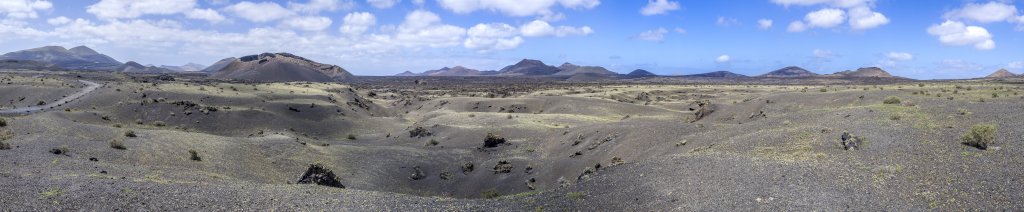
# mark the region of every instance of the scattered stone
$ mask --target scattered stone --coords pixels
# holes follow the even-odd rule
[[[454,174],[452,172],[448,171],[445,171],[440,174],[440,178],[443,180],[449,180],[454,178]]]
[[[467,175],[473,171],[474,169],[474,164],[469,162],[467,162],[462,165],[461,169],[464,174]]]
[[[96,162],[99,161],[98,159],[94,157],[90,157],[89,160],[90,161]]]
[[[536,180],[535,178],[530,178],[530,179],[526,181],[526,186],[527,184],[528,189],[532,190],[536,190],[535,186]]]
[[[321,164],[311,164],[304,174],[300,178],[297,182],[299,184],[313,184],[332,187],[341,188],[346,188],[338,180],[335,174],[330,170],[326,168]]]
[[[611,160],[611,166],[613,166],[620,165],[624,163],[624,160],[622,158],[618,157],[613,157]]]
[[[425,128],[421,126],[418,126],[412,130],[409,131],[410,135],[410,137],[414,138],[418,138],[423,137],[432,136],[432,133],[430,132]]]
[[[597,170],[593,167],[587,167],[579,176],[577,179],[577,182],[581,182],[589,179],[595,174]]]
[[[504,161],[499,161],[493,169],[493,172],[496,174],[502,173],[503,174],[507,173],[511,173],[514,167],[510,162]]]
[[[426,175],[419,166],[416,166],[412,168],[414,169],[414,170],[410,177],[411,180],[420,180],[426,178]]]
[[[853,135],[847,132],[844,132],[841,136],[842,144],[845,150],[849,150],[853,149],[855,150],[859,150],[862,145],[863,141],[864,142],[862,137]]]
[[[491,148],[498,147],[498,146],[507,142],[505,138],[500,137],[491,133],[488,133],[485,139],[484,146],[484,148]]]
[[[690,122],[696,122],[715,111],[712,107],[710,100],[702,100],[697,102],[696,101],[697,107],[698,108],[690,108],[691,111],[695,111],[694,116],[691,120]]]

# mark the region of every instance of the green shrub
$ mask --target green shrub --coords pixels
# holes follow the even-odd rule
[[[119,140],[115,139],[112,139],[109,143],[110,147],[114,149],[125,150],[126,148],[123,142]]]
[[[980,125],[975,125],[965,134],[961,138],[963,144],[975,147],[983,150],[987,149],[989,145],[994,143],[995,138],[997,134],[997,126],[993,124],[978,124]]]
[[[137,137],[137,136],[134,131],[130,130],[129,130],[124,133],[125,138],[126,137]]]
[[[7,126],[7,122],[6,119],[2,118],[0,118],[0,127],[5,127]]]
[[[893,96],[890,96],[883,100],[884,105],[885,104],[899,104],[901,103],[901,99],[897,97]]]
[[[484,198],[491,199],[499,197],[500,195],[496,189],[490,189],[483,192],[482,195]]]
[[[196,161],[202,161],[202,158],[199,156],[197,151],[193,150],[189,150],[190,158],[191,160]]]
[[[166,126],[166,123],[162,121],[155,121],[153,124],[153,125],[158,127],[162,127]]]
[[[351,140],[355,140],[357,139],[355,135],[353,134],[348,134],[347,137],[347,139]]]

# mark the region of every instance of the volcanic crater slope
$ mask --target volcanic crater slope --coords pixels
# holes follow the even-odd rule
[[[354,80],[355,78],[352,74],[339,66],[319,63],[302,57],[287,53],[262,53],[264,54],[246,56],[235,59],[229,58],[217,62],[205,71],[213,72],[212,77],[217,78],[249,81],[270,82],[308,81],[311,82],[341,82]]]

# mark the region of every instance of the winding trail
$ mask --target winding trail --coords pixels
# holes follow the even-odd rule
[[[0,110],[0,114],[26,114],[43,111],[43,110],[53,108],[70,102],[86,95],[94,91],[101,86],[99,84],[94,82],[83,80],[78,80],[78,81],[87,85],[87,86],[80,91],[65,97],[57,101],[42,105],[29,107],[8,109],[4,110]]]

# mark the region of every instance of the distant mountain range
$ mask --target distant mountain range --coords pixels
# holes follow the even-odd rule
[[[641,69],[637,69],[625,75],[628,77],[648,77],[657,76],[657,75],[648,71]]]
[[[206,66],[194,63],[187,63],[187,64],[180,66],[176,66],[162,65],[158,67],[174,71],[191,72],[196,72],[201,71],[206,68]]]
[[[985,77],[986,78],[1005,78],[1016,77],[1021,76],[1008,71],[1009,70],[1003,69],[1001,69]]]
[[[548,65],[538,60],[524,59],[515,64],[507,66],[497,71],[481,71],[460,66],[456,66],[451,68],[447,67],[435,70],[430,70],[419,73],[415,73],[407,71],[394,76],[571,76],[581,74],[604,76],[615,76],[619,74],[598,66],[581,66],[569,63],[565,63],[558,67]]]
[[[739,78],[748,77],[748,76],[727,71],[715,71],[713,72],[704,73],[700,74],[684,75],[684,77],[701,77],[720,78]]]
[[[80,46],[69,49],[59,46],[46,46],[37,48],[12,52],[0,55],[0,59],[5,60],[15,60],[32,61],[48,63],[64,69],[77,70],[110,70],[123,64],[106,55],[97,52],[85,46]]]
[[[300,81],[325,82],[354,80],[354,76],[346,70],[338,66],[320,63],[301,57],[287,53],[262,53],[264,54],[244,56],[239,58],[226,58],[205,69],[203,71],[213,73],[212,77],[216,78],[242,80],[275,82]]]

